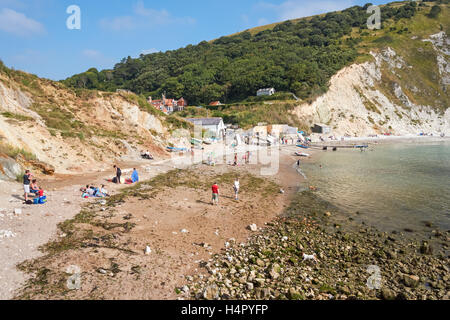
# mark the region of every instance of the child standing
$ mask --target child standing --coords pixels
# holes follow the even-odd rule
[[[216,204],[219,205],[219,187],[217,183],[215,183],[212,187],[212,205]]]
[[[239,199],[239,194],[240,184],[239,179],[236,179],[234,183],[233,190],[234,188],[235,196],[235,200],[238,201]]]

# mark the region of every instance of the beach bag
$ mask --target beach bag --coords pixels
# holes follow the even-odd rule
[[[39,204],[45,204],[47,201],[47,197],[45,196],[43,196],[39,198]]]
[[[124,177],[120,177],[120,179],[119,183],[121,184],[125,184],[125,178]]]
[[[33,200],[33,204],[36,204],[34,205],[39,204],[39,198],[34,198]]]
[[[115,177],[112,179],[112,183],[117,183],[118,181],[117,182],[117,177]]]
[[[24,203],[27,205],[32,205],[33,203],[33,201],[32,200],[28,200]]]

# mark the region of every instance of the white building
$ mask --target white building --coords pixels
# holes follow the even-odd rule
[[[275,90],[274,88],[266,88],[264,89],[259,89],[257,92],[257,96],[270,96],[274,95],[276,91]]]
[[[226,127],[224,123],[222,118],[191,118],[186,120],[196,125],[201,125],[203,130],[205,130],[211,132],[215,138],[222,139],[225,133]]]

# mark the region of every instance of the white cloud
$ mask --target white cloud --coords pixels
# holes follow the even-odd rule
[[[250,20],[249,16],[245,14],[242,14],[241,16],[241,20],[244,24],[248,25],[246,24],[249,24]]]
[[[161,51],[155,48],[151,48],[151,49],[142,50],[142,52],[141,53],[145,55],[159,52]]]
[[[98,59],[96,58],[102,57],[102,56],[101,52],[95,50],[89,49],[84,49],[82,53],[85,57],[93,59]]]
[[[22,9],[26,6],[25,5],[22,1],[16,0],[0,0],[0,7],[3,8],[7,7],[8,8],[18,8]]]
[[[277,5],[265,2],[259,3],[256,8],[264,11],[268,11],[275,12],[279,20],[287,20],[310,16],[318,14],[341,10],[349,7],[353,5],[355,1],[347,0],[340,0],[336,1],[326,0],[317,0],[313,1],[307,0],[289,0]]]
[[[106,56],[101,52],[97,50],[90,49],[86,49],[81,52],[81,53],[83,57],[94,63],[103,67],[105,66],[112,65],[114,64],[115,60]]]
[[[110,19],[105,18],[100,21],[100,26],[105,29],[114,30],[112,31],[130,30],[134,29],[136,26],[135,20],[130,16],[125,16],[121,17],[118,17]]]
[[[130,30],[142,28],[148,28],[156,25],[179,24],[187,25],[196,23],[196,19],[189,17],[174,17],[166,9],[158,10],[145,7],[144,2],[141,0],[133,5],[133,15],[130,15],[112,18],[105,18],[100,21],[100,25],[105,29],[116,31],[125,30]]]
[[[258,26],[263,26],[269,24],[269,21],[268,20],[264,18],[260,18],[258,21]]]
[[[36,34],[45,34],[45,28],[42,24],[37,21],[27,17],[25,14],[7,8],[3,8],[0,12],[0,31],[2,31],[13,34],[19,36],[30,36]]]
[[[16,65],[27,65],[31,63],[36,64],[36,63],[41,64],[45,62],[46,62],[45,55],[38,51],[30,49],[27,49],[23,51],[14,55],[11,59],[12,63]]]

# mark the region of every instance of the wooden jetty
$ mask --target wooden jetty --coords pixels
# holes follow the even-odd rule
[[[310,148],[315,149],[326,150],[331,149],[335,151],[336,151],[339,149],[365,149],[369,148],[369,145],[311,145]]]

